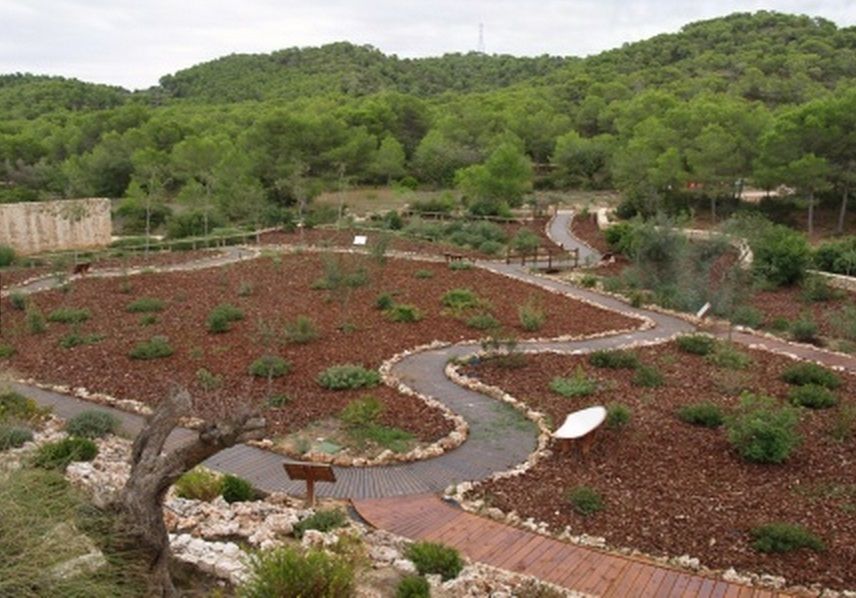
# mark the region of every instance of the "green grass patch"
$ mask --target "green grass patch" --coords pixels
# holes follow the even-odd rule
[[[140,360],[148,360],[164,358],[171,356],[174,352],[167,338],[163,336],[155,336],[147,341],[139,342],[129,353],[129,358]]]
[[[91,314],[89,310],[85,308],[75,309],[77,308],[58,308],[49,313],[47,319],[51,322],[70,324],[78,324],[84,322],[90,318]]]
[[[725,417],[720,407],[710,402],[701,402],[699,403],[684,406],[678,409],[677,416],[683,422],[693,425],[710,428],[716,428],[722,426],[725,421]]]
[[[132,302],[127,305],[126,310],[131,313],[149,313],[162,311],[165,307],[165,302],[157,298],[143,297]]]
[[[594,393],[598,390],[598,381],[587,376],[581,366],[578,366],[572,376],[568,377],[556,377],[552,379],[549,385],[550,390],[562,396],[569,398],[588,396]]]

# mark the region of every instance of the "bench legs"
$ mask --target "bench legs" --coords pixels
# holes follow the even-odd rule
[[[556,439],[557,446],[559,454],[574,454],[581,458],[586,457],[594,445],[596,438],[597,428],[586,435],[577,439]]]

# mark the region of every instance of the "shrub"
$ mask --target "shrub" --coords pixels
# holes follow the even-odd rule
[[[590,274],[586,274],[581,277],[579,281],[580,285],[586,288],[592,288],[596,286],[598,281],[598,277]]]
[[[625,427],[630,422],[631,416],[631,411],[629,407],[619,403],[612,403],[607,406],[607,413],[605,422],[608,427],[614,429],[619,429]]]
[[[354,427],[366,426],[375,423],[383,411],[383,404],[374,397],[366,397],[362,399],[351,401],[342,411],[340,415],[340,419],[349,426]]]
[[[589,363],[596,367],[614,369],[634,369],[639,367],[640,363],[637,355],[633,352],[621,350],[599,350],[590,354],[589,359]]]
[[[473,265],[471,262],[465,261],[453,261],[448,264],[448,268],[453,271],[464,271],[472,269]]]
[[[414,276],[418,279],[431,279],[434,275],[433,271],[424,269],[419,269],[414,272]]]
[[[64,469],[69,463],[77,461],[91,461],[98,455],[98,448],[92,440],[85,438],[69,437],[62,440],[45,444],[40,447],[34,458],[34,466],[46,469]]]
[[[522,253],[532,253],[540,247],[541,241],[539,236],[533,232],[527,229],[519,229],[510,242],[510,246],[515,250]]]
[[[40,334],[45,332],[46,328],[46,324],[45,319],[41,311],[36,306],[29,306],[26,312],[26,323],[28,328],[32,334]]]
[[[117,431],[120,425],[119,419],[114,415],[104,411],[92,409],[81,412],[67,421],[66,426],[66,430],[69,435],[93,439],[102,437]]]
[[[16,254],[13,248],[7,245],[0,245],[0,267],[6,267],[12,265],[16,258]]]
[[[830,435],[837,441],[842,442],[849,440],[856,432],[856,406],[852,405],[843,405],[835,415],[829,431]]]
[[[764,317],[761,311],[754,307],[745,305],[737,306],[731,315],[731,321],[735,324],[745,326],[752,328],[757,328],[764,322]]]
[[[825,551],[825,546],[822,540],[814,534],[801,526],[779,522],[759,526],[751,530],[752,546],[757,551],[767,553],[784,553],[806,548],[816,551]]]
[[[267,402],[267,406],[274,408],[281,408],[291,402],[291,398],[287,395],[281,394],[275,394],[268,397]]]
[[[840,379],[836,374],[820,365],[809,362],[803,362],[789,367],[781,375],[782,380],[793,385],[806,385],[811,384],[823,386],[829,389],[835,389],[839,387],[841,383]]]
[[[799,420],[797,412],[793,408],[786,406],[780,406],[776,400],[767,396],[744,393],[736,414],[726,420],[729,441],[743,458],[751,462],[764,463],[782,463],[800,442],[797,426]]]
[[[750,239],[754,256],[753,263],[753,270],[768,282],[776,286],[790,285],[801,281],[805,274],[810,258],[810,248],[804,235],[782,225],[771,225],[763,228],[754,239]]]
[[[444,581],[455,578],[463,568],[463,562],[457,550],[437,543],[423,541],[414,543],[407,547],[405,554],[407,558],[413,562],[421,575],[439,574]]]
[[[499,253],[504,248],[503,244],[497,241],[491,240],[486,240],[479,245],[477,249],[480,252],[487,255],[495,255]]]
[[[7,358],[12,356],[16,353],[16,349],[10,345],[4,343],[0,343],[0,358]]]
[[[556,377],[551,380],[549,387],[552,391],[565,397],[571,398],[590,395],[597,391],[598,387],[597,381],[591,378],[587,377],[581,366],[578,366],[572,377]]]
[[[530,297],[526,302],[518,308],[518,314],[520,323],[524,330],[531,332],[537,331],[541,329],[546,320],[546,314],[535,299]]]
[[[162,300],[148,297],[144,297],[136,300],[127,305],[127,311],[133,313],[144,313],[159,312],[164,309],[165,304]]]
[[[158,320],[157,316],[153,314],[143,314],[139,319],[139,324],[142,326],[148,326],[156,324]]]
[[[347,522],[346,514],[341,509],[333,509],[331,510],[321,510],[317,511],[312,515],[296,523],[293,528],[293,532],[296,538],[301,539],[307,530],[317,530],[322,532],[326,532],[344,526]]]
[[[396,304],[386,310],[386,317],[393,322],[404,323],[414,323],[422,320],[424,316],[421,310],[412,305],[406,304]]]
[[[793,339],[799,342],[814,343],[817,339],[817,335],[818,329],[816,324],[810,316],[805,315],[799,319],[793,322],[790,326],[790,331]]]
[[[455,312],[460,312],[481,307],[483,302],[473,290],[466,288],[456,288],[448,291],[442,296],[441,301],[443,306]]]
[[[636,371],[632,380],[633,384],[638,386],[651,388],[663,386],[664,378],[661,372],[655,366],[641,365]]]
[[[787,318],[779,316],[780,317],[776,317],[771,321],[769,326],[771,330],[778,332],[782,332],[787,331],[790,327],[790,323]]]
[[[844,306],[837,310],[832,312],[827,315],[827,320],[834,332],[836,336],[852,342],[856,340],[856,306],[849,304]]]
[[[417,575],[408,575],[401,579],[396,588],[396,598],[430,598],[430,585],[425,577]]]
[[[492,330],[497,329],[500,325],[500,323],[494,316],[487,312],[482,312],[473,315],[466,319],[466,324],[470,327],[481,331],[488,330]]]
[[[678,348],[682,351],[687,353],[704,356],[709,354],[716,348],[716,339],[710,336],[700,334],[680,335],[676,340]]]
[[[310,597],[335,597],[352,595],[354,590],[354,568],[344,558],[332,555],[321,549],[312,549],[302,552],[297,548],[289,546],[282,546],[273,550],[256,553],[249,559],[250,569],[248,580],[238,589],[238,596],[245,598],[265,598],[277,596]]]
[[[237,294],[241,297],[247,297],[252,295],[254,288],[253,284],[249,282],[245,281],[241,281],[238,288]]]
[[[153,336],[150,340],[140,342],[130,351],[129,356],[133,359],[144,360],[148,360],[168,357],[172,355],[174,351],[170,345],[168,339],[163,336]]]
[[[33,435],[32,431],[26,428],[18,427],[14,427],[0,426],[0,451],[6,450],[12,448],[17,448],[33,439]]]
[[[175,486],[176,493],[179,497],[194,500],[210,501],[221,495],[223,488],[223,481],[220,475],[202,466],[198,466],[186,472],[176,481]]]
[[[566,499],[570,502],[575,512],[583,516],[588,516],[597,512],[604,508],[603,502],[601,496],[593,489],[587,486],[578,486],[569,490],[566,495]]]
[[[292,366],[290,362],[278,356],[272,355],[265,355],[253,361],[249,368],[249,373],[253,376],[265,378],[271,378],[280,377],[290,372]]]
[[[386,310],[392,307],[396,303],[392,294],[388,292],[384,292],[377,297],[375,301],[375,305],[376,309],[381,310]]]
[[[8,391],[0,394],[0,422],[11,421],[34,422],[40,420],[49,412],[49,408],[42,408],[33,400],[17,393]]]
[[[825,302],[837,298],[841,293],[829,285],[823,277],[816,275],[806,277],[801,286],[802,290],[801,295],[803,300],[807,302]]]
[[[59,345],[64,348],[69,349],[79,346],[95,344],[99,342],[105,338],[104,335],[96,334],[81,334],[76,328],[69,333],[60,338]]]
[[[317,381],[322,387],[333,390],[368,388],[376,386],[380,383],[380,376],[378,372],[374,370],[368,370],[359,365],[353,364],[342,364],[329,367],[318,375]]]
[[[221,304],[214,308],[207,318],[207,326],[209,331],[213,333],[223,333],[229,330],[233,322],[242,320],[245,317],[243,311],[233,305],[227,304]]]
[[[735,370],[745,369],[751,365],[752,361],[749,355],[739,350],[732,343],[724,342],[716,343],[714,351],[705,357],[708,361],[718,367]]]
[[[833,393],[824,386],[813,384],[808,384],[801,386],[791,388],[788,394],[788,398],[793,404],[813,409],[820,409],[832,407],[837,404],[837,399]]]
[[[689,424],[711,428],[716,428],[722,426],[725,420],[722,410],[716,405],[710,402],[702,402],[681,407],[677,412],[678,418],[682,421]]]
[[[253,487],[251,483],[244,479],[233,475],[227,474],[222,479],[222,489],[221,493],[223,498],[227,503],[242,502],[254,500],[256,495]]]
[[[222,377],[215,374],[204,368],[199,368],[196,372],[196,378],[199,385],[206,391],[211,391],[220,387],[222,383]]]
[[[80,309],[70,308],[57,308],[48,315],[47,321],[70,324],[76,324],[81,323],[89,319],[91,315],[89,310],[85,308]]]
[[[607,243],[612,251],[628,255],[631,253],[632,242],[634,234],[634,228],[631,223],[623,222],[614,224],[604,230],[604,236]]]
[[[824,243],[817,248],[813,257],[814,265],[820,270],[849,276],[856,273],[856,236],[848,236],[836,241],[828,242]]]
[[[319,333],[313,319],[306,316],[300,315],[292,322],[285,325],[285,336],[287,341],[296,344],[306,344],[315,340],[319,337]]]
[[[12,292],[9,296],[10,303],[14,309],[22,311],[26,310],[27,304],[27,296],[19,292]]]

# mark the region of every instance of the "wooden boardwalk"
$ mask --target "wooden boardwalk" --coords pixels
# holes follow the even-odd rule
[[[746,586],[671,568],[656,563],[577,546],[538,534],[516,528],[468,513],[429,493],[402,497],[352,500],[353,508],[371,525],[411,539],[439,542],[457,549],[472,560],[503,569],[531,576],[586,595],[611,597],[754,598],[772,598],[790,596],[783,593]]]

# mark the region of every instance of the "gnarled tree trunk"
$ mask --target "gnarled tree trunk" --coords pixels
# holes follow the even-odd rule
[[[135,440],[132,450],[130,476],[121,494],[118,505],[128,536],[138,550],[142,551],[149,562],[151,581],[150,596],[176,596],[169,570],[170,553],[168,535],[163,518],[163,500],[169,488],[181,475],[217,452],[234,445],[261,436],[265,424],[263,419],[246,414],[229,421],[206,424],[194,439],[173,449],[164,451],[165,443],[181,417],[190,413],[191,396],[183,390],[161,402]]]

